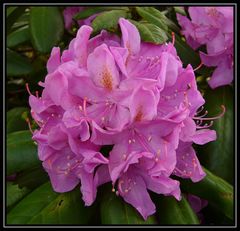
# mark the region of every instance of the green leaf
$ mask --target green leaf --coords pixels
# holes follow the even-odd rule
[[[157,211],[157,215],[161,224],[167,225],[172,224],[170,225],[189,224],[199,224],[199,221],[197,216],[184,196],[182,194],[182,198],[181,201],[178,201],[173,197],[162,196],[158,198],[157,205],[158,209]]]
[[[169,30],[168,29],[168,27],[165,22],[165,18],[163,14],[158,10],[153,7],[136,7],[136,9],[138,13],[142,18],[150,23],[155,25],[164,30],[165,31]]]
[[[26,188],[19,188],[19,186],[11,182],[7,182],[7,186],[6,191],[7,196],[6,200],[7,199],[6,203],[8,208],[11,206],[12,206],[22,199],[22,198],[30,192],[30,190]]]
[[[88,208],[84,207],[81,197],[80,191],[78,187],[74,190],[70,192],[60,194],[53,191],[50,183],[48,182],[38,188],[28,195],[15,206],[7,215],[7,223],[10,224],[87,224],[90,218],[93,211],[91,207]]]
[[[29,168],[25,170],[18,173],[17,173],[15,182],[20,186],[18,187],[25,187],[30,189],[34,189],[38,187],[49,180],[49,177],[47,173],[43,168],[41,165],[30,168]]]
[[[31,218],[35,216],[44,209],[44,207],[48,206],[53,200],[57,198],[58,194],[52,191],[50,183],[48,182],[35,190],[31,193],[29,194],[14,207],[7,215],[7,224],[26,224]]]
[[[94,14],[99,13],[104,11],[113,10],[124,10],[128,11],[130,9],[127,7],[101,7],[97,6],[99,7],[90,7],[86,9],[81,11],[74,16],[75,21],[76,20],[79,20],[87,18],[93,15]]]
[[[12,109],[7,112],[7,133],[9,133],[22,130],[26,130],[28,127],[28,126],[26,122],[22,116],[25,114],[23,113],[28,113],[29,111],[29,109],[24,107],[17,107]]]
[[[16,10],[17,7],[7,7],[6,11],[7,9],[7,16],[8,18],[10,14],[15,10]]]
[[[7,163],[7,175],[11,175],[12,174],[40,164],[40,162],[37,155],[37,147],[34,143],[32,139],[32,134],[28,131],[16,131],[18,132],[11,133],[7,135],[7,157],[6,155]]]
[[[156,44],[161,44],[167,41],[168,38],[165,31],[153,24],[143,22],[139,22],[132,20],[130,20],[137,28],[138,29],[142,40],[146,42],[150,42]]]
[[[32,39],[32,41],[34,46],[39,52],[44,53],[49,53],[53,47],[53,46],[57,45],[59,41],[60,41],[64,31],[64,27],[62,15],[58,8],[59,7],[41,7],[37,6],[39,7],[31,7],[30,12],[30,32]]]
[[[102,224],[156,224],[156,220],[154,216],[150,216],[145,222],[141,215],[137,212],[137,210],[125,202],[120,198],[115,195],[116,194],[112,192],[110,188],[109,189],[109,190],[105,192],[100,205],[100,211]]]
[[[25,57],[11,50],[7,49],[7,75],[10,76],[17,76],[29,74],[33,71],[33,68],[29,60]]]
[[[204,93],[204,97],[206,101],[204,107],[208,112],[209,118],[221,114],[221,105],[224,105],[226,109],[224,116],[214,121],[213,125],[211,128],[215,130],[217,134],[217,140],[209,143],[199,148],[199,156],[201,159],[201,163],[212,172],[222,178],[233,184],[234,176],[234,103],[233,105],[234,99],[233,88],[229,86],[226,86],[215,89],[214,91],[209,89]]]
[[[189,180],[181,180],[181,188],[185,191],[187,192],[198,196],[209,201],[209,203],[216,207],[216,208],[228,217],[228,218],[233,219],[233,188],[231,185],[221,178],[211,173],[211,172],[204,168],[205,173],[207,174],[205,178],[201,181],[197,183],[194,183]]]
[[[118,26],[118,21],[120,17],[127,18],[128,18],[129,14],[128,11],[124,10],[112,10],[110,11],[104,12],[98,15],[92,22],[92,26],[94,30],[94,33],[98,33],[99,32],[103,29],[113,32],[114,32],[117,30]]]
[[[11,29],[13,25],[17,20],[25,11],[26,7],[22,7],[22,6],[20,7],[8,7],[7,10],[7,25],[6,30],[7,28],[7,33],[8,35],[11,31]]]
[[[14,31],[7,36],[7,47],[9,47],[11,48],[23,43],[31,39],[30,38],[29,26],[27,25],[23,27],[21,27],[18,29]]]
[[[186,11],[185,13],[184,7],[180,6],[182,7],[179,6],[177,7],[173,7],[176,13],[178,13],[184,16],[186,16]]]

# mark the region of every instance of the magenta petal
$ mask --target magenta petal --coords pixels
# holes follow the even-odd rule
[[[66,146],[67,146],[67,134],[60,128],[62,128],[61,124],[58,125],[52,128],[48,134],[48,142],[51,147],[57,150],[61,150],[62,149]]]
[[[144,178],[148,189],[155,192],[159,194],[169,195],[173,195],[177,200],[180,200],[181,198],[180,183],[177,181],[170,178],[164,176],[154,177],[153,177],[148,176]]]
[[[99,186],[106,183],[111,181],[111,177],[110,177],[108,165],[104,164],[100,166],[99,166],[96,171],[94,178],[95,185],[98,187]]]
[[[88,150],[81,152],[81,154],[84,158],[82,162],[84,166],[85,171],[91,173],[93,173],[95,168],[99,165],[102,164],[108,164],[108,159],[106,158],[99,152],[87,151]]]
[[[141,158],[143,154],[135,152],[127,153],[127,149],[124,144],[116,144],[113,149],[110,153],[109,162],[109,170],[111,178],[113,182],[114,185],[115,183],[115,182],[123,172],[126,172],[128,168],[131,164],[135,164],[139,162],[139,158]]]
[[[57,192],[65,192],[70,191],[76,187],[76,186],[79,182],[79,180],[74,173],[70,171],[70,168],[75,164],[74,160],[72,164],[71,162],[71,158],[73,158],[73,155],[69,149],[65,149],[59,153],[59,152],[51,156],[43,162],[43,166],[48,173],[49,176],[54,190]]]
[[[176,152],[177,152],[177,162],[176,167],[174,171],[175,175],[179,176],[183,178],[190,178],[193,182],[197,182],[203,179],[206,175],[201,166],[193,148],[192,149],[191,143],[180,143],[178,148]]]
[[[118,191],[125,201],[135,207],[146,221],[147,217],[155,213],[156,209],[154,204],[151,199],[147,190],[146,185],[142,177],[136,175],[131,173],[127,173],[120,178],[118,185]]]
[[[81,181],[81,185],[80,189],[82,194],[82,198],[85,203],[86,206],[90,206],[94,201],[96,197],[96,186],[93,179],[93,173],[89,173],[83,170],[80,170],[78,174],[78,178],[79,177]]]
[[[199,213],[202,209],[208,205],[208,201],[200,198],[200,197],[190,194],[188,194],[187,198],[191,206],[196,213]]]

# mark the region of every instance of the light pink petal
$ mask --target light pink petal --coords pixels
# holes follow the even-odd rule
[[[120,45],[120,39],[117,35],[113,34],[110,33],[104,30],[102,30],[100,34],[90,39],[88,43],[88,54],[91,54],[94,50],[97,47],[103,44],[105,44],[109,47],[111,46],[115,47],[119,47]]]
[[[180,139],[185,142],[190,142],[192,140],[192,136],[196,133],[196,125],[194,121],[194,120],[189,117],[183,121],[183,126],[180,133]]]
[[[87,63],[87,52],[88,41],[90,37],[90,35],[93,29],[91,27],[84,25],[82,26],[81,26],[77,33],[76,39],[73,46],[74,49],[75,59],[81,68],[82,67],[86,67]]]
[[[126,66],[126,64],[128,57],[129,54],[127,48],[117,47],[110,47],[111,53],[112,53],[117,64],[121,71],[125,76],[126,77],[128,77],[128,72]]]
[[[58,47],[53,47],[50,55],[50,58],[48,59],[47,66],[48,73],[50,73],[54,72],[61,63],[60,58],[60,48]]]
[[[120,18],[119,20],[119,24],[121,29],[122,35],[122,40],[124,48],[127,48],[130,54],[130,55],[134,55],[138,53],[140,50],[140,41],[141,43],[140,35],[136,27],[131,23],[127,20],[123,18]]]
[[[169,87],[174,85],[176,81],[178,75],[178,71],[181,66],[182,66],[180,61],[178,60],[172,55],[166,52],[163,52],[161,55],[161,71],[159,76],[159,80],[162,84],[161,83],[162,88],[165,81],[165,87]]]
[[[200,145],[203,145],[209,142],[214,141],[217,139],[216,132],[215,130],[205,129],[200,129],[202,130],[197,130],[195,134],[192,139],[193,142]]]
[[[145,89],[142,87],[140,88],[135,90],[132,95],[129,101],[129,106],[131,116],[131,120],[137,122],[141,121],[145,121],[152,120],[157,114],[157,107],[158,101],[156,97],[152,91]]]
[[[213,74],[208,82],[211,88],[214,89],[220,86],[222,86],[230,84],[233,80],[233,68],[229,68],[226,62],[223,62],[219,64],[219,65],[215,70]]]
[[[102,45],[96,48],[93,53],[92,53],[88,56],[87,65],[88,70],[90,74],[90,77],[95,84],[96,86],[103,87],[106,91],[111,91],[118,86],[119,82],[119,73],[116,67],[115,63],[114,58],[108,48],[105,44],[102,44]]]

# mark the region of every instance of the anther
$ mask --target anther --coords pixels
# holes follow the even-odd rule
[[[175,33],[173,32],[171,33],[172,37],[172,43],[174,46],[175,42]]]
[[[38,91],[34,92],[36,93],[36,97],[39,98],[39,92]]]

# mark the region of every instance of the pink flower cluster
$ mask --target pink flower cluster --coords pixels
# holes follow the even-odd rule
[[[188,11],[191,18],[191,22],[186,16],[184,16],[177,14],[178,21],[182,28],[182,32],[186,39],[188,43],[193,49],[197,49],[202,45],[206,45],[207,54],[200,52],[200,57],[203,63],[207,66],[217,66],[213,73],[208,83],[212,89],[221,86],[226,85],[231,83],[233,79],[233,67],[234,63],[233,58],[233,13],[233,7],[189,7]]]
[[[209,125],[202,123],[209,118],[199,114],[204,101],[197,87],[193,70],[190,64],[184,69],[182,63],[177,54],[173,42],[157,45],[140,41],[140,36],[136,27],[127,20],[120,18],[119,23],[122,34],[122,39],[105,31],[90,39],[92,28],[84,25],[78,31],[77,35],[70,43],[69,48],[60,55],[60,49],[54,46],[47,64],[48,73],[44,82],[38,83],[44,88],[41,97],[30,94],[29,100],[32,116],[39,126],[39,130],[34,131],[33,138],[38,144],[39,159],[43,162],[43,166],[48,173],[54,190],[58,192],[70,191],[80,183],[80,188],[85,205],[89,206],[94,202],[97,192],[97,187],[107,182],[112,182],[112,191],[136,208],[145,219],[156,211],[147,189],[159,194],[171,195],[180,201],[181,195],[178,181],[170,177],[174,175],[184,178],[189,178],[194,182],[200,181],[205,176],[192,145],[193,143],[203,144],[216,139],[215,131],[208,129]],[[106,155],[102,151],[105,146],[111,146],[112,150]]]

